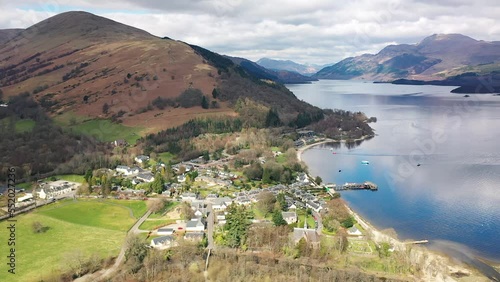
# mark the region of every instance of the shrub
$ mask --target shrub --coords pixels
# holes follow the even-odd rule
[[[181,94],[177,99],[177,100],[181,107],[188,108],[201,105],[203,98],[204,97],[202,91],[198,89],[190,88],[192,89],[188,89],[181,93]]]

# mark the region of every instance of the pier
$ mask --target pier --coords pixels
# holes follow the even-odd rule
[[[338,185],[330,183],[323,185],[327,188],[328,192],[335,193],[335,191],[352,190],[367,190],[376,191],[378,190],[378,186],[374,183],[369,181],[367,181],[363,183],[346,183],[342,185]]]

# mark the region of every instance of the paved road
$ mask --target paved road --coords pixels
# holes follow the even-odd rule
[[[213,234],[214,228],[214,220],[215,218],[211,203],[208,203],[207,207],[208,207],[209,214],[207,218],[207,228],[208,244],[207,249],[213,249],[215,245],[214,244]]]
[[[318,213],[313,211],[313,214],[316,219],[318,224],[317,231],[318,234],[322,234],[322,230],[323,228],[321,215]]]
[[[114,273],[122,263],[125,258],[126,242],[123,243],[120,253],[115,262],[113,266],[105,270],[102,270],[95,273],[89,274],[74,280],[74,282],[85,282],[104,281]],[[132,234],[140,233],[139,226],[148,218],[152,211],[148,210],[134,225],[127,233],[127,237]]]

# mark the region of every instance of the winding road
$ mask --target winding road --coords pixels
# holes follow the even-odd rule
[[[114,273],[122,263],[125,258],[126,244],[126,240],[122,246],[119,254],[113,266],[107,269],[104,269],[94,273],[85,275],[81,277],[74,280],[74,282],[85,282],[104,281]],[[139,227],[149,216],[153,211],[149,210],[128,230],[126,239],[130,235],[139,233]]]

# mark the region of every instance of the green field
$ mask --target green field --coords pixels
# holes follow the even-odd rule
[[[132,211],[134,217],[137,219],[144,215],[147,211],[148,209],[145,201],[129,200],[106,200],[106,202],[113,204],[122,206],[128,208]]]
[[[0,281],[39,281],[54,273],[64,271],[70,256],[79,251],[88,256],[92,254],[97,254],[104,258],[117,255],[125,238],[127,230],[135,223],[136,219],[130,215],[131,211],[127,207],[131,208],[137,214],[146,210],[144,201],[115,201],[81,200],[77,201],[67,200],[39,208],[34,212],[16,217],[16,273],[15,277],[4,271],[0,272]],[[32,230],[32,224],[36,221],[49,228],[45,233],[35,234]],[[9,253],[7,244],[0,244],[0,251],[3,255]],[[1,229],[5,230],[9,223],[5,221],[0,223]],[[7,234],[3,230],[2,234]]]
[[[32,131],[35,126],[36,122],[34,120],[30,119],[19,119],[21,120],[17,120],[15,124],[15,131],[18,133],[28,132]],[[5,118],[1,120],[0,121],[4,126],[9,123],[9,118]]]
[[[169,152],[163,152],[158,154],[157,155],[157,159],[162,161],[163,163],[167,164],[167,163],[175,158],[175,155],[174,155]]]
[[[70,181],[72,182],[83,183],[84,181],[84,176],[80,175],[73,174],[70,174],[66,175],[58,175],[52,176],[54,177],[58,180]],[[50,179],[53,177],[44,179],[44,181],[53,181]]]
[[[111,142],[118,139],[123,139],[127,141],[127,143],[134,145],[141,136],[143,128],[137,127],[128,127],[121,124],[114,123],[106,119],[87,119],[84,117],[78,116],[72,113],[66,113],[57,117],[56,120],[57,124],[70,131],[79,134],[93,136],[100,141],[107,142]]]
[[[176,219],[161,220],[159,219],[149,219],[145,221],[144,221],[139,228],[141,230],[152,230],[171,224],[176,223]]]

